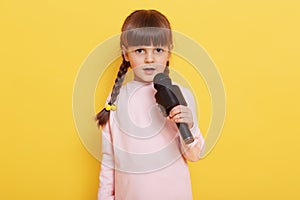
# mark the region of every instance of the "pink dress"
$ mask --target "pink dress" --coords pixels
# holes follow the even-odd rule
[[[186,89],[181,87],[181,90],[193,114],[194,124],[191,131],[195,138],[195,140],[192,144],[186,145],[181,140],[176,124],[163,116],[160,109],[156,103],[154,96],[156,92],[152,83],[145,83],[136,81],[132,81],[122,86],[116,102],[117,110],[110,112],[110,119],[108,123],[102,127],[102,157],[99,188],[98,193],[98,200],[187,200],[192,200],[192,195],[190,177],[187,160],[195,161],[200,159],[204,144],[204,140],[197,125],[196,109],[192,93]]]

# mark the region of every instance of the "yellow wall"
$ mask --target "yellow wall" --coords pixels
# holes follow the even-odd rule
[[[141,8],[155,8],[166,14],[172,24],[173,29],[192,37],[206,49],[218,67],[223,79],[226,90],[227,102],[227,115],[221,138],[210,155],[201,161],[190,165],[194,196],[196,200],[226,199],[231,200],[264,199],[299,199],[300,165],[300,130],[299,126],[300,112],[299,55],[300,49],[299,2],[295,0],[278,1],[264,0],[241,1],[237,0],[217,1],[178,0],[76,1],[44,1],[32,0],[26,1],[0,0],[0,7],[0,77],[1,104],[0,129],[1,166],[0,177],[0,199],[61,200],[80,200],[95,199],[98,181],[99,162],[86,151],[79,138],[74,124],[72,110],[72,95],[75,78],[82,62],[93,49],[107,38],[119,32],[123,20],[131,11]],[[202,128],[206,131],[209,118],[202,113],[203,123]]]

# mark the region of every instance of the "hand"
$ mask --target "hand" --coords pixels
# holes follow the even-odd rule
[[[189,128],[191,129],[193,126],[193,118],[191,110],[187,107],[182,105],[177,105],[171,110],[169,115],[168,118],[176,123],[187,123]]]

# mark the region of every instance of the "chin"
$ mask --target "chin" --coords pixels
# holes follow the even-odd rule
[[[137,80],[143,82],[153,82],[154,76],[157,74],[152,74],[154,75],[143,76],[145,77],[140,77],[134,80]]]
[[[133,79],[140,82],[142,82],[148,83],[153,82],[153,79],[154,77],[150,78],[138,79]]]
[[[147,79],[142,81],[148,83],[153,82],[153,79]]]

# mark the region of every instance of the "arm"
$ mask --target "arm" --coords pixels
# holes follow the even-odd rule
[[[180,136],[180,143],[181,143],[180,147],[184,157],[188,160],[194,162],[199,160],[200,159],[204,149],[204,139],[202,135],[198,126],[198,122],[196,112],[196,108],[194,98],[191,92],[184,88],[181,88],[186,101],[188,105],[189,106],[185,106],[179,105],[173,108],[170,113],[169,118],[170,119],[176,123],[187,123],[194,137],[194,142],[190,144],[186,145]]]
[[[109,122],[104,126],[102,128],[102,154],[101,169],[99,179],[98,200],[114,200],[114,162],[113,149],[111,141],[111,137],[110,133]]]
[[[190,144],[186,145],[182,139],[180,139],[181,147],[181,151],[183,152],[183,156],[188,160],[193,162],[197,161],[201,159],[202,152],[204,148],[204,139],[198,127],[193,127],[191,130],[192,133],[194,137],[194,142],[193,142]]]

